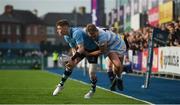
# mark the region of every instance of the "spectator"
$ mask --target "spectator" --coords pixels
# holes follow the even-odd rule
[[[57,68],[58,66],[58,59],[59,55],[57,51],[54,51],[53,54],[53,56],[54,68]]]

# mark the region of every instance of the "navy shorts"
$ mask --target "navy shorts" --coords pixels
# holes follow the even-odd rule
[[[88,56],[82,55],[81,58],[82,60],[85,56],[86,58],[87,59],[89,63],[97,64],[98,62],[98,56]],[[85,49],[86,51],[90,53],[91,52],[99,50],[99,48],[95,48],[97,49],[89,50]]]

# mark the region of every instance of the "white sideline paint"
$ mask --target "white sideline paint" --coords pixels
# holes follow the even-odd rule
[[[150,102],[139,99],[134,97],[130,96],[120,93],[108,90],[108,89],[98,86],[96,87],[106,91],[111,92],[115,94],[123,96],[129,98],[139,101],[141,101],[151,105],[156,105]],[[68,79],[81,83],[85,85],[90,85],[87,83],[76,79],[70,78],[68,78]],[[44,71],[50,73],[54,75],[57,75],[60,76],[58,75],[62,76],[62,75],[51,72],[47,71]]]
[[[13,89],[20,90],[27,90],[27,88],[0,88],[0,90],[15,90]],[[50,90],[55,89],[53,88],[32,88],[29,90],[45,90],[49,89]],[[0,105],[1,105],[1,104],[0,103]]]

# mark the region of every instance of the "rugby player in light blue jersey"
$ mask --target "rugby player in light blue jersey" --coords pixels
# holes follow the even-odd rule
[[[53,93],[54,96],[61,92],[64,87],[64,84],[67,79],[71,74],[74,67],[75,67],[85,56],[88,61],[90,65],[89,68],[89,75],[91,82],[91,87],[90,91],[86,94],[85,94],[84,98],[91,98],[95,92],[96,88],[97,76],[96,78],[95,71],[96,67],[95,67],[97,63],[97,56],[87,56],[83,53],[86,51],[87,52],[92,52],[98,50],[99,48],[94,42],[88,35],[87,36],[84,30],[80,28],[70,28],[67,20],[59,20],[56,24],[57,32],[60,37],[64,37],[65,40],[69,45],[75,52],[71,58],[65,66],[65,70],[62,78],[60,82],[57,86]]]
[[[97,51],[92,52],[87,54],[87,55],[96,56],[102,54],[104,54],[104,56],[109,58],[114,67],[113,72],[116,76],[114,79],[110,88],[111,90],[115,90],[114,89],[116,85],[118,89],[122,91],[123,89],[123,83],[121,74],[123,71],[123,65],[122,65],[125,52],[126,52],[126,45],[123,39],[122,39],[117,35],[111,31],[105,30],[107,31],[101,30],[103,29],[98,28],[93,24],[88,24],[86,28],[87,35],[98,45],[100,49]]]

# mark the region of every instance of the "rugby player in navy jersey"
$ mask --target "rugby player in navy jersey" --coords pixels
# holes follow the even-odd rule
[[[87,94],[85,94],[84,98],[91,98],[94,94],[96,90],[96,86],[97,78],[95,72],[97,61],[97,56],[90,55],[90,56],[85,55],[84,51],[85,52],[92,52],[98,50],[99,48],[89,36],[87,35],[86,34],[85,30],[84,30],[81,28],[74,28],[70,27],[68,21],[66,20],[59,20],[56,24],[57,32],[59,36],[64,38],[66,42],[67,42],[74,52],[73,56],[71,58],[65,66],[65,70],[60,82],[57,86],[53,93],[54,97],[56,95],[63,90],[64,86],[64,84],[67,79],[71,74],[73,70],[74,67],[84,58],[86,58],[88,61],[90,65],[89,68],[89,75],[91,83],[91,87],[90,92],[89,90]]]

